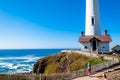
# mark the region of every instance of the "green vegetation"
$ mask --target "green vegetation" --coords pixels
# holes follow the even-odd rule
[[[72,76],[70,75],[63,75],[62,77],[59,75],[54,75],[50,76],[42,75],[43,76],[38,75],[34,76],[35,75],[25,75],[27,76],[23,75],[12,75],[0,74],[0,80],[64,80],[61,78],[65,77],[63,78],[68,78]]]
[[[73,77],[74,72],[77,73],[77,77],[78,76],[82,75],[81,76],[85,75],[87,71],[87,70],[83,68],[87,68],[87,63],[90,62],[91,62],[92,66],[98,64],[103,63],[108,61],[106,60],[105,60],[101,57],[102,58],[98,58],[88,57],[80,54],[74,53],[59,53],[54,55],[53,55],[42,58],[37,61],[34,66],[33,71],[33,72],[38,74],[38,75],[33,75],[29,74],[23,75],[25,74],[21,75],[17,74],[19,75],[14,74],[16,75],[7,75],[9,74],[5,75],[6,74],[2,75],[1,73],[0,78],[0,80],[46,80],[46,79],[50,80],[54,80],[66,78],[70,78],[72,75]],[[81,71],[80,71],[78,75],[78,72],[79,71],[76,71],[81,69],[84,69],[83,73],[85,73],[85,74],[81,74]],[[104,55],[107,56],[113,56],[111,55]],[[39,75],[40,74],[38,73],[42,73],[42,75]],[[53,75],[55,74],[52,73],[59,73],[57,74]],[[66,73],[67,72],[70,71],[70,73]],[[62,73],[64,74],[58,74],[61,73]],[[76,75],[74,76],[75,78],[76,76]],[[64,73],[62,72],[66,72],[65,73]],[[114,55],[113,57],[115,57]],[[49,75],[46,75],[47,74]]]
[[[45,69],[45,73],[44,71],[45,74],[50,73],[57,73],[59,70],[59,64],[57,63],[52,63],[48,65],[47,65]],[[54,69],[54,70],[53,71],[53,69]]]
[[[115,55],[111,54],[113,55],[109,54],[101,54],[104,56],[115,58],[117,58],[119,61],[120,63],[120,53],[117,54],[119,55]]]
[[[38,60],[34,66],[33,72],[36,73],[48,74],[59,73],[71,71],[74,71],[82,69],[87,68],[87,63],[90,62],[91,62],[92,65],[94,65],[106,62],[106,60],[97,58],[89,57],[79,54],[75,53],[57,53],[59,54],[52,55]],[[40,65],[42,66],[37,66]],[[38,70],[40,71],[37,71]]]
[[[31,79],[25,76],[22,76],[18,75],[20,76],[16,75],[10,75],[12,76],[8,75],[5,75],[1,74],[0,76],[0,80],[27,80]]]

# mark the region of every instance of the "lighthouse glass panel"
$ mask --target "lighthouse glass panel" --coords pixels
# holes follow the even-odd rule
[[[95,23],[95,18],[93,17],[92,16],[91,21],[92,25],[96,24]]]

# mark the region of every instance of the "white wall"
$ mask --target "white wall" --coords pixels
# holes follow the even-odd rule
[[[81,50],[86,51],[91,51],[91,48],[90,43],[81,43]],[[85,49],[85,45],[87,48],[88,49]]]
[[[109,43],[107,42],[103,42],[105,43],[100,43],[99,42],[98,51],[103,52],[109,52]]]
[[[104,42],[101,43],[100,41],[98,46],[97,44],[98,48],[97,46],[98,51],[103,52],[109,52],[110,51],[109,48],[109,43],[107,42],[102,43]],[[81,43],[81,50],[84,51],[91,51],[92,49],[91,43]],[[87,46],[87,49],[85,49],[85,46]]]
[[[99,10],[99,1],[97,0],[86,0],[86,27],[85,31],[86,29],[85,34],[88,35],[101,35],[100,21]],[[91,19],[93,16],[95,19],[95,24],[93,25],[92,26]]]

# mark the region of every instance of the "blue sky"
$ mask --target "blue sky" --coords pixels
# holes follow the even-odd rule
[[[24,48],[22,49],[29,48],[79,48],[80,44],[77,42],[82,30],[83,32],[85,29],[85,0],[0,0],[0,48],[3,49]],[[112,41],[111,45],[120,44],[120,21],[120,0],[100,0],[100,13],[102,32],[103,34],[104,29],[107,29],[112,38],[113,41]]]

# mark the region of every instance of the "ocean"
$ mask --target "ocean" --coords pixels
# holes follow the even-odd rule
[[[21,73],[26,72],[30,72],[33,68],[34,63],[39,59],[46,56],[53,54],[55,54],[61,51],[62,50],[64,49],[14,49],[16,50],[12,49],[14,50],[0,50],[0,73],[5,73],[14,72]]]

